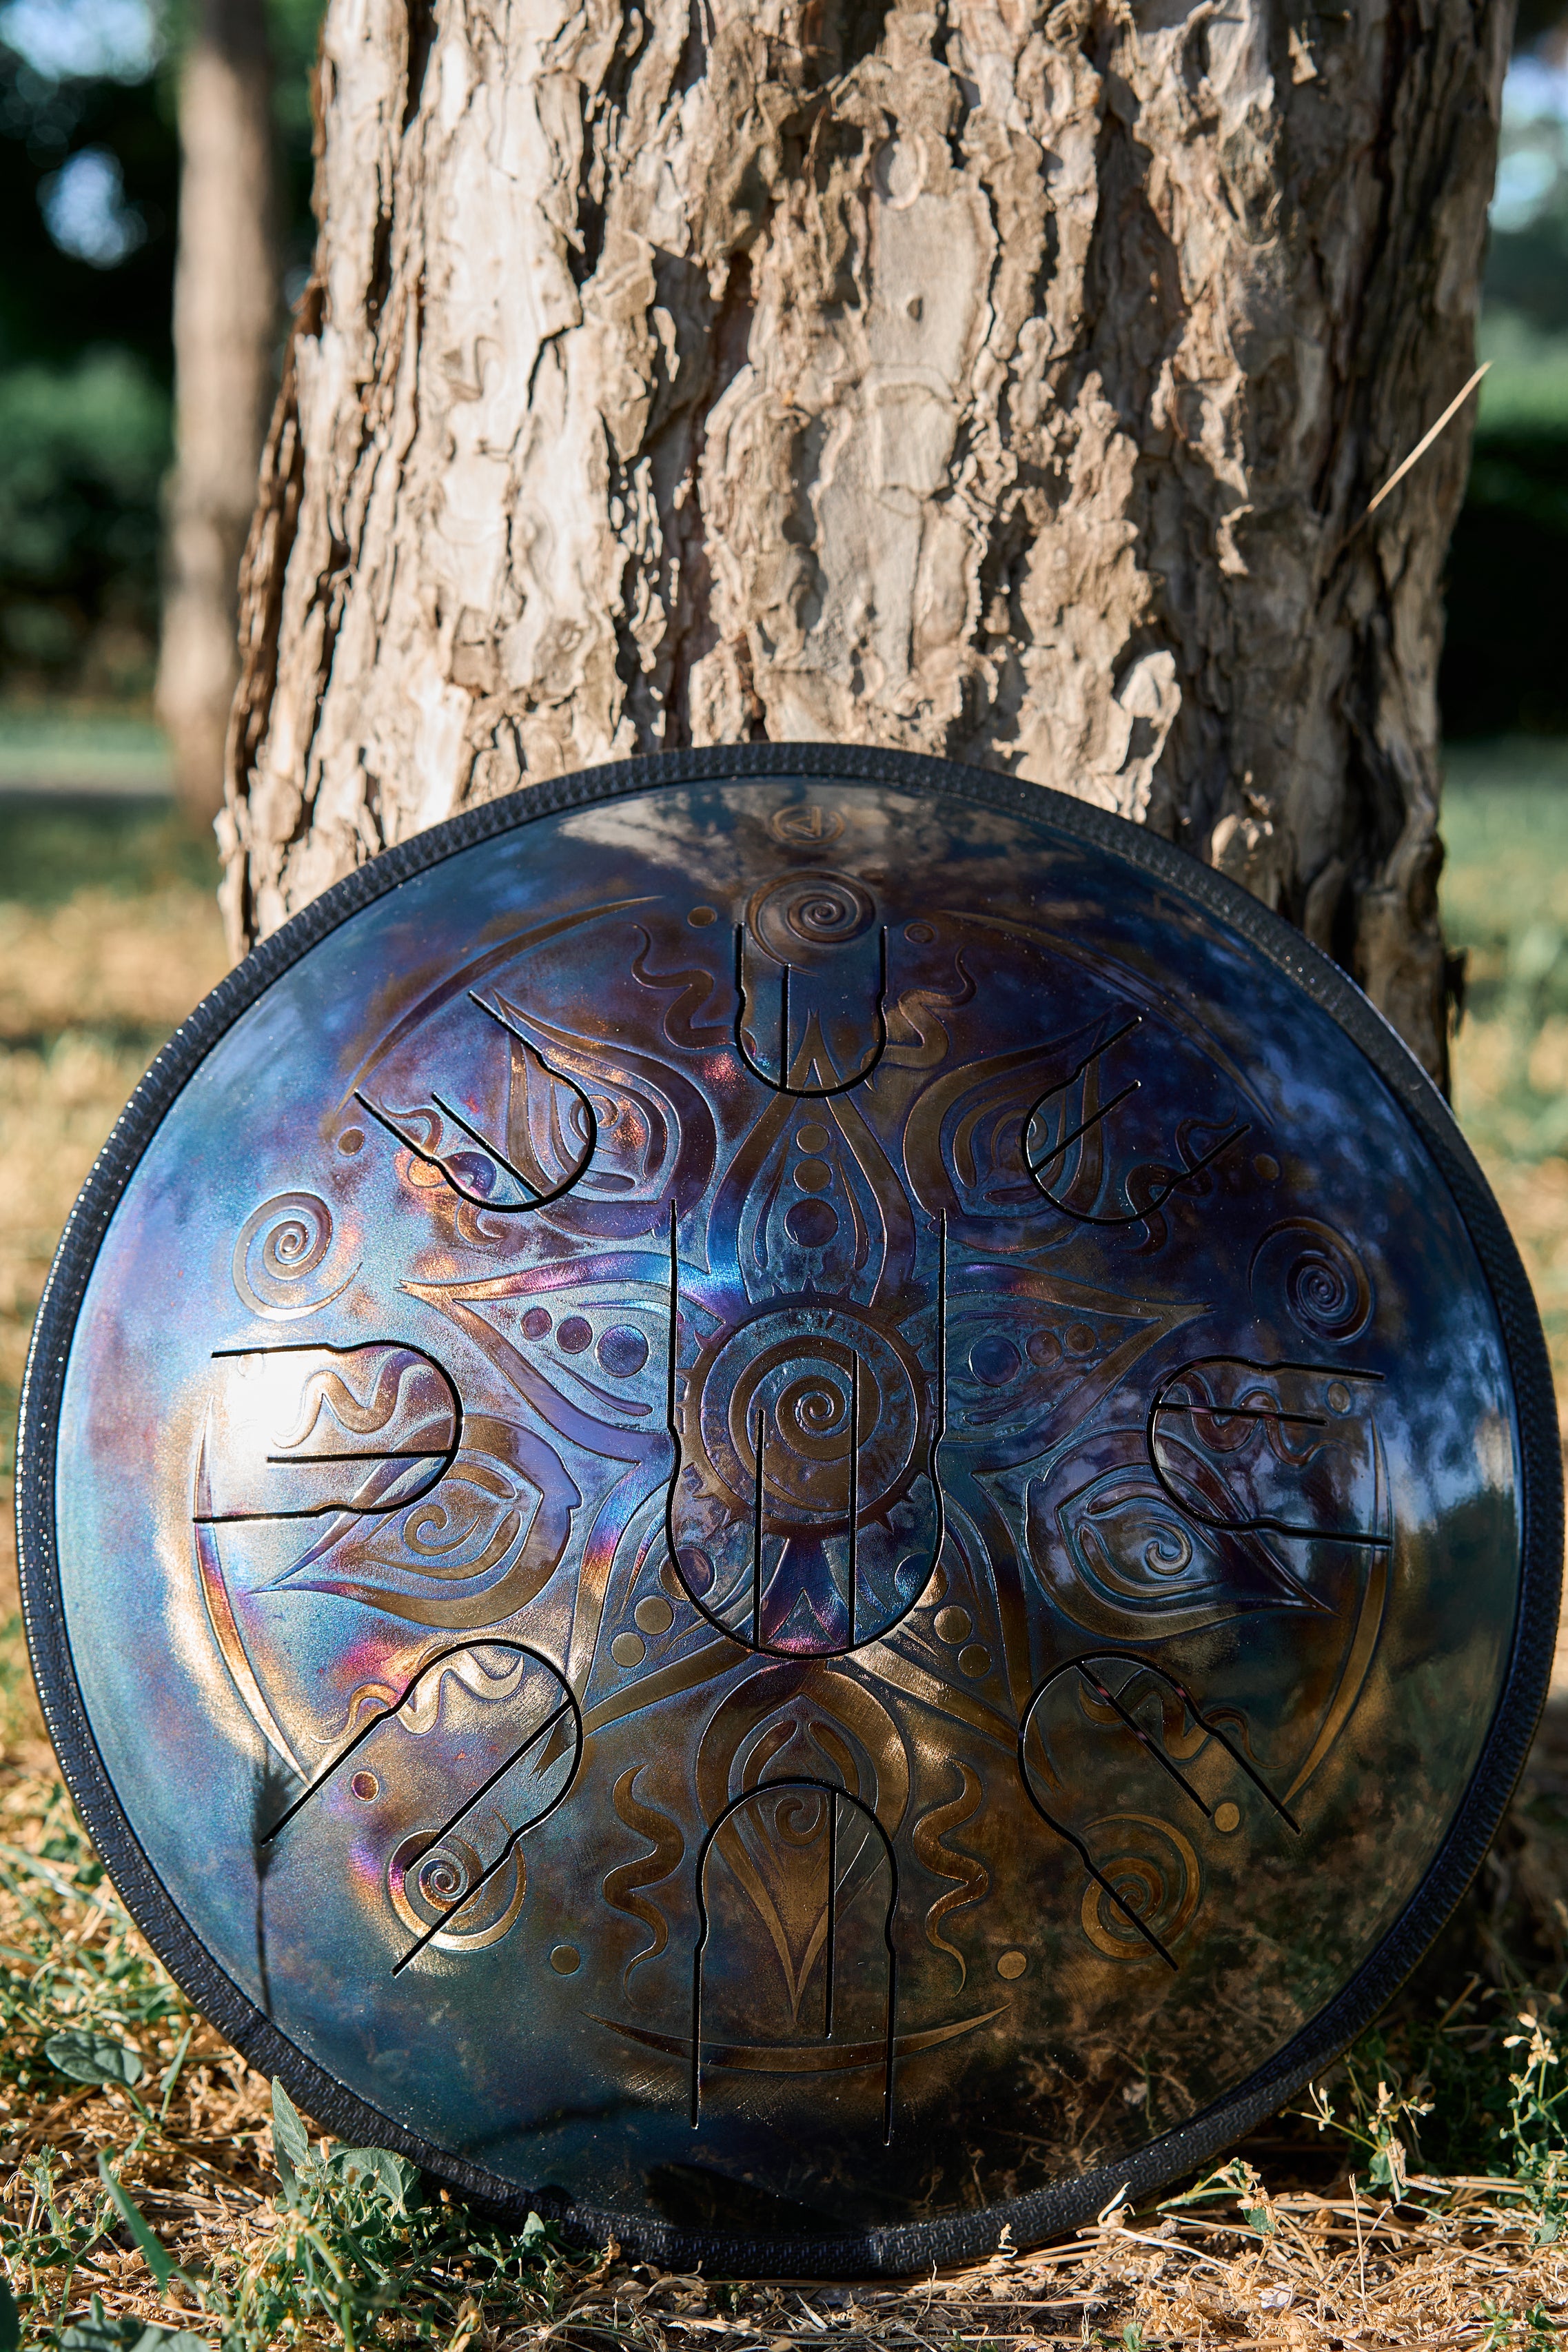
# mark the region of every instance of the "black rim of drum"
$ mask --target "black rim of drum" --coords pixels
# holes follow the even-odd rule
[[[616,2237],[628,2253],[723,2275],[893,2276],[984,2256],[1009,2227],[1013,2243],[1037,2242],[1090,2221],[1121,2189],[1134,2200],[1206,2162],[1277,2108],[1349,2043],[1399,1987],[1447,1920],[1482,1860],[1528,1754],[1551,1676],[1562,1576],[1563,1468],[1549,1360],[1534,1298],[1501,1212],[1445,1103],[1393,1030],[1334,963],[1241,887],[1147,831],[1055,792],[932,758],[852,747],[763,744],[652,755],[529,787],[454,818],[386,852],[332,887],[260,946],[206,997],[161,1051],[118,1120],[68,1219],[37,1317],[23,1389],[17,1454],[17,1524],[24,1622],[46,1722],[72,1796],[129,1911],[188,1996],[249,2063],[282,2083],[305,2112],[340,2137],[392,2147],[485,2209],[517,2216],[536,2209],[580,2238]],[[54,1468],[64,1379],[78,1316],[107,1224],[160,1123],[209,1051],[280,974],[357,911],[454,854],[560,812],[671,785],[799,777],[909,789],[1051,824],[1142,871],[1222,922],[1333,1017],[1383,1078],[1432,1155],[1468,1229],[1498,1309],[1519,1416],[1523,1522],[1519,1605],[1506,1679],[1477,1769],[1428,1873],[1383,1942],[1330,2004],[1229,2095],[1124,2160],[1016,2200],[930,2221],[793,2241],[694,2231],[581,2204],[547,2189],[527,2196],[470,2162],[431,2146],[347,2089],[285,2037],[220,1967],[172,1901],[143,1853],[99,1756],[76,1676],[64,1623],[55,1531]]]

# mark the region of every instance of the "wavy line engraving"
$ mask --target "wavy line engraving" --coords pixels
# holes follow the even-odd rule
[[[651,1940],[631,1958],[622,1970],[622,1984],[624,1991],[636,1967],[663,1954],[669,1941],[668,1922],[662,1912],[643,1896],[643,1890],[666,1881],[678,1868],[685,1853],[685,1841],[678,1823],[667,1813],[637,1799],[634,1783],[646,1766],[640,1763],[625,1769],[614,1782],[611,1797],[618,1817],[630,1831],[650,1841],[649,1852],[608,1872],[601,1885],[604,1900],[612,1908],[635,1919],[649,1931]]]
[[[917,1860],[935,1875],[951,1882],[947,1892],[936,1899],[927,1911],[924,1927],[928,1943],[955,1960],[959,1971],[959,1990],[967,1984],[967,1963],[961,1952],[940,1933],[940,1924],[948,1914],[981,1902],[989,1890],[989,1874],[980,1858],[946,1842],[948,1832],[964,1826],[978,1812],[984,1791],[980,1778],[965,1760],[951,1759],[960,1780],[957,1794],[947,1802],[931,1809],[914,1824],[912,1841]]]

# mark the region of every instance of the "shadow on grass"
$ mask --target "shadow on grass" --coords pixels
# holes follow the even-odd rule
[[[211,834],[193,828],[165,799],[0,789],[0,898],[38,909],[60,905],[83,888],[107,889],[131,898],[174,885],[215,891],[221,868]]]

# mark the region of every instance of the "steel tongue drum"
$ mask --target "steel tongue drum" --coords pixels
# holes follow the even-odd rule
[[[667,2261],[772,2273],[897,2272],[1049,2234],[1202,2162],[1291,2093],[1367,2021],[1429,1941],[1477,1865],[1526,1751],[1550,1672],[1562,1552],[1557,1424],[1535,1309],[1498,1211],[1438,1096],[1364,998],[1281,919],[1195,860],[1117,819],[1035,787],[898,754],[782,746],[657,757],[529,790],[426,833],[343,881],[250,958],[187,1022],[132,1099],[73,1214],[40,1316],[25,1406],[22,1498],[26,1620],[48,1724],[81,1813],[151,1942],[221,2030],[327,2128],[402,2150],[465,2192]]]

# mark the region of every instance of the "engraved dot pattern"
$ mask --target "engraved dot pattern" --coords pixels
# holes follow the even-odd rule
[[[437,2178],[523,2215],[541,2197],[662,2267],[815,2276],[962,2259],[1090,2221],[1127,2179],[1152,2189],[1173,2120],[1187,2163],[1207,2162],[1272,2084],[1327,2062],[1329,2024],[1416,1950],[1498,1804],[1550,1644],[1551,1423],[1492,1224],[1438,1108],[1309,949],[1206,868],[1040,788],[853,752],[745,746],[519,794],[373,863],[230,982],[140,1098],[135,1153],[112,1147],[51,1292],[28,1408],[24,1580],[73,1792],[162,1951],[308,2111],[351,2145],[391,2128]]]

